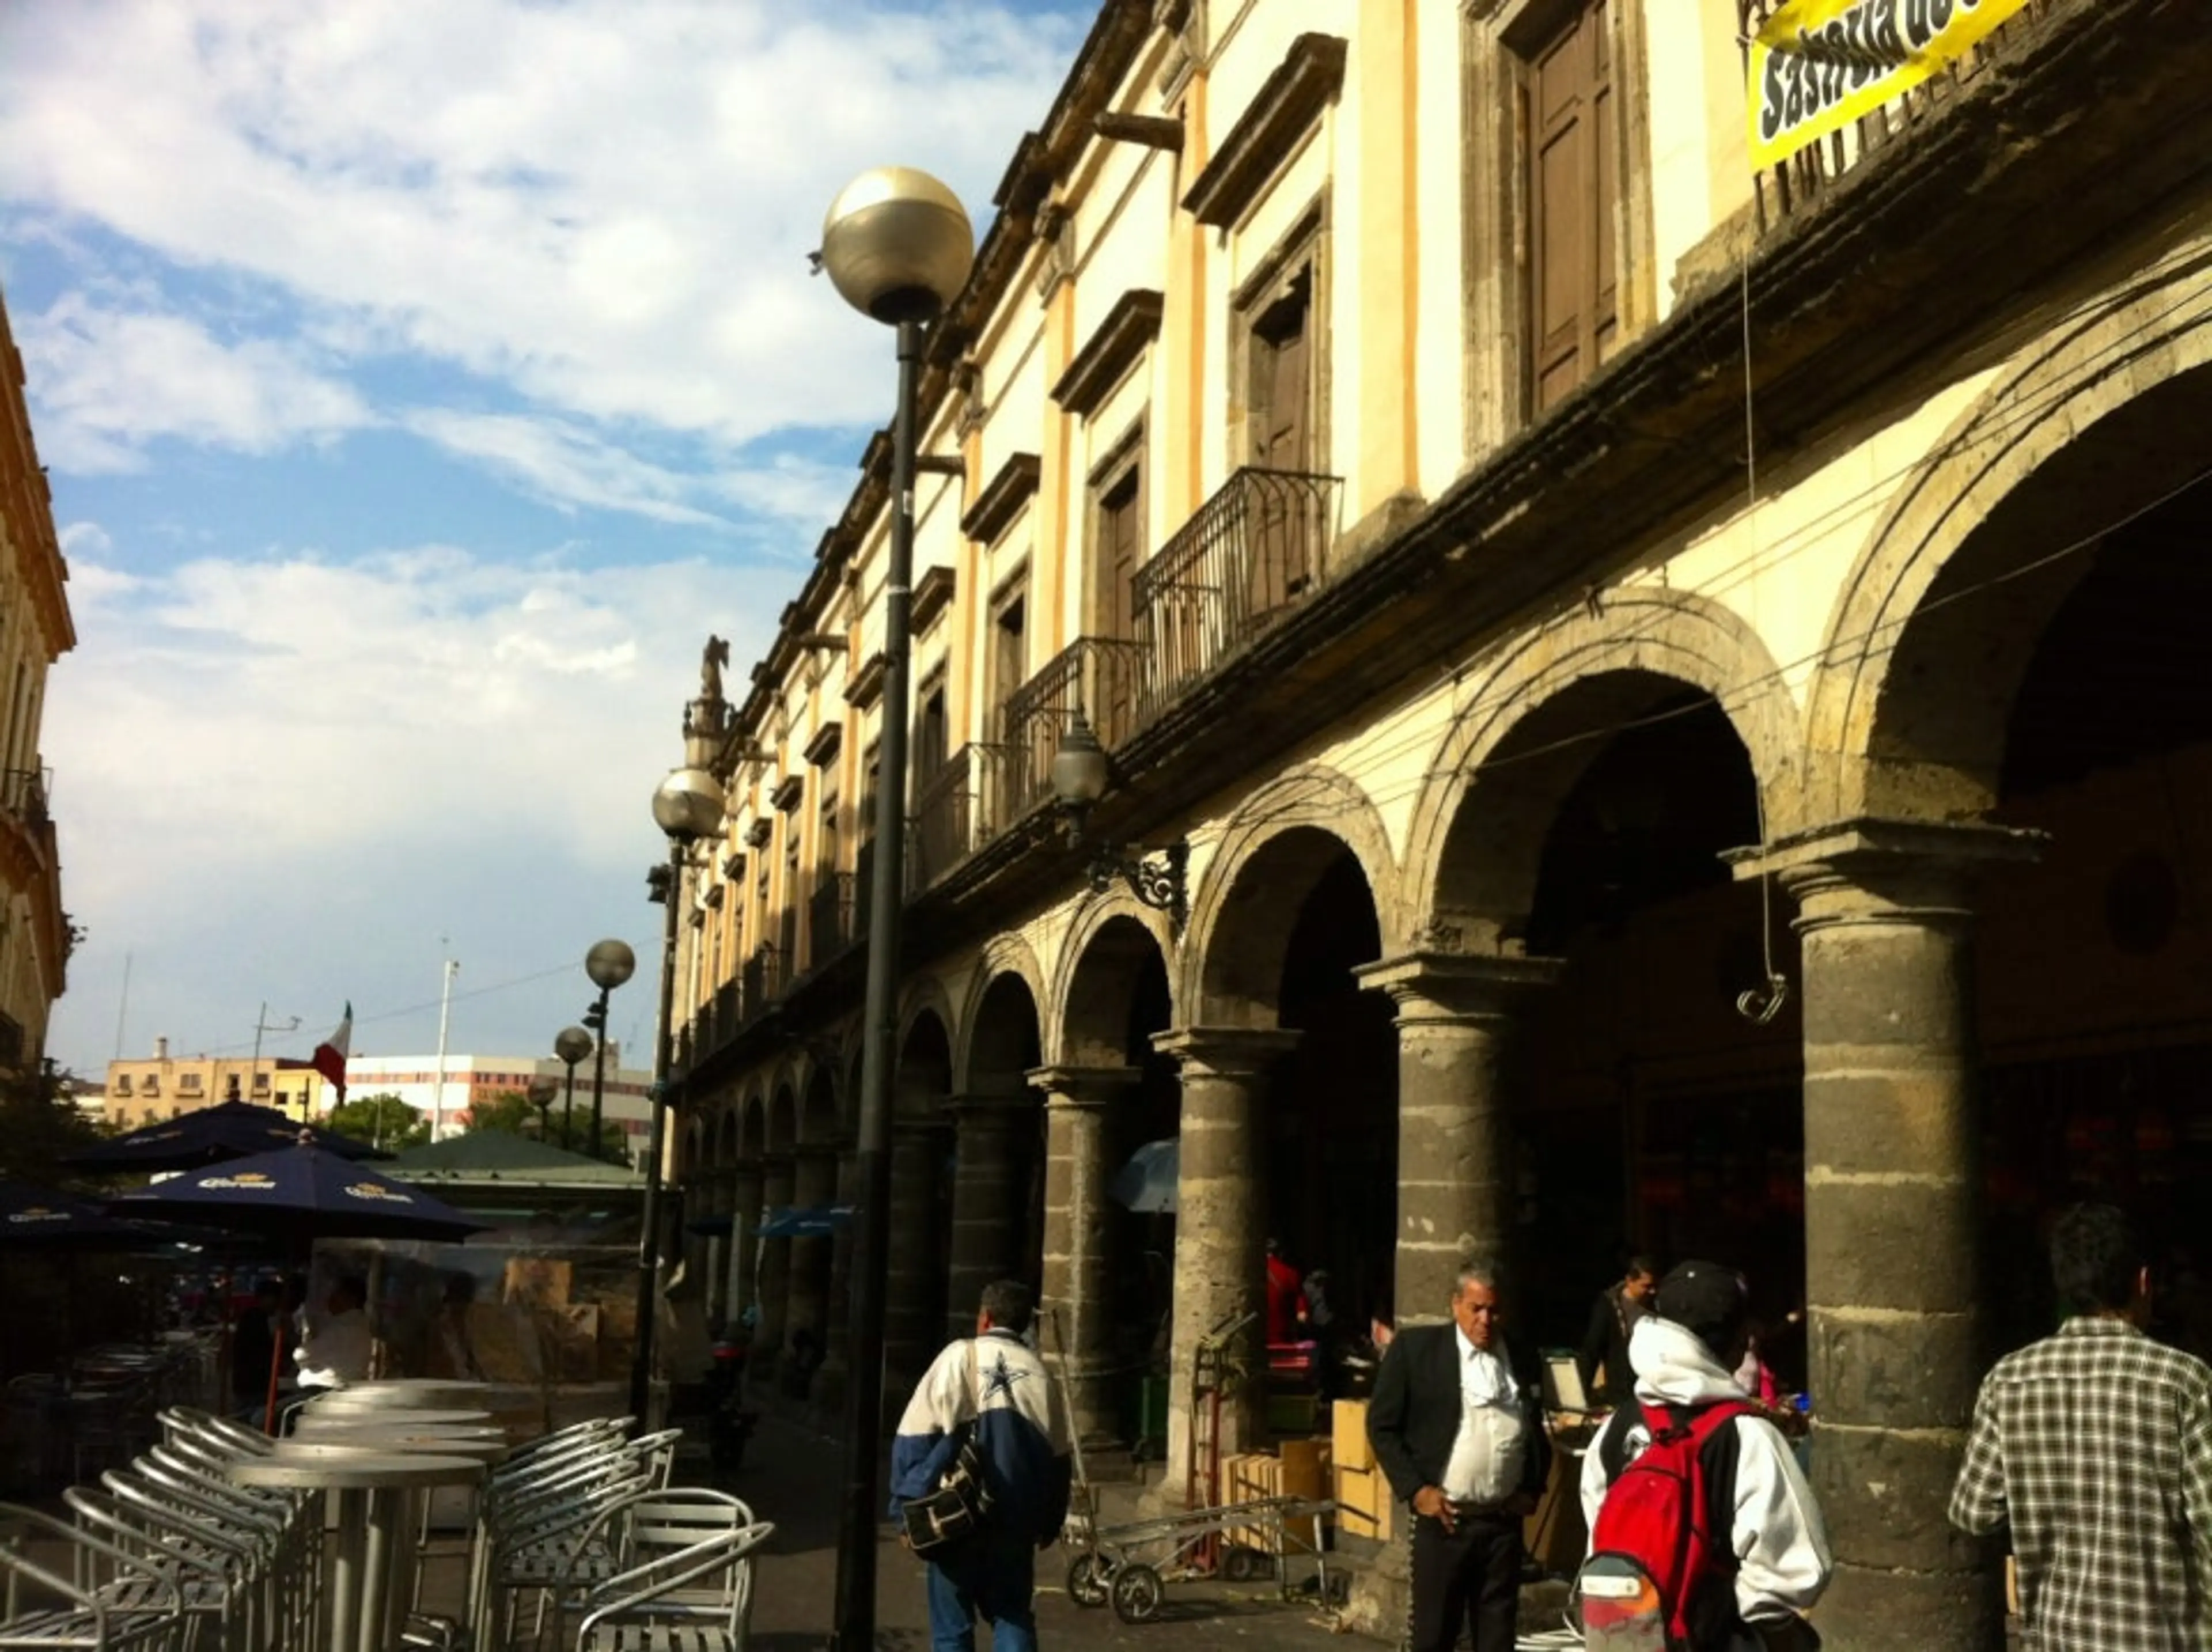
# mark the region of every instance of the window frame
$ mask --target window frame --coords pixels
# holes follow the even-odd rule
[[[1231,295],[1229,331],[1231,401],[1227,421],[1230,471],[1257,464],[1262,353],[1255,347],[1259,325],[1304,274],[1308,274],[1306,368],[1308,474],[1331,474],[1331,274],[1328,252],[1331,239],[1331,192],[1325,187],[1259,261],[1254,271]]]
[[[1534,422],[1533,210],[1528,191],[1531,148],[1527,116],[1530,57],[1570,15],[1598,0],[1463,0],[1462,13],[1463,423],[1468,459],[1496,447]],[[1631,0],[1607,0],[1614,153],[1615,357],[1630,349],[1656,319],[1647,32],[1642,6]]]

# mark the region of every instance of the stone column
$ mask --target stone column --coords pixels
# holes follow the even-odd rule
[[[1121,1437],[1111,1382],[1113,1330],[1108,1186],[1116,1167],[1109,1157],[1106,1109],[1142,1077],[1137,1067],[1061,1067],[1033,1069],[1028,1078],[1046,1095],[1047,1139],[1046,1200],[1042,1309],[1057,1318],[1041,1339],[1048,1357],[1063,1360],[1071,1398],[1072,1427],[1084,1443],[1109,1444]]]
[[[763,1189],[763,1168],[758,1161],[740,1161],[732,1172],[731,1183],[732,1201],[728,1289],[726,1300],[730,1318],[734,1322],[757,1303],[756,1257]]]
[[[803,1329],[812,1339],[814,1360],[825,1357],[825,1314],[829,1280],[830,1239],[825,1235],[793,1237],[789,1242],[788,1289],[783,1372],[785,1391],[803,1398],[807,1391],[798,1374],[808,1367],[798,1352],[799,1334]],[[803,1210],[819,1210],[834,1203],[837,1170],[836,1148],[827,1143],[802,1145],[796,1151],[793,1204]]]
[[[1257,1406],[1264,1357],[1265,1238],[1260,1209],[1258,1114],[1272,1062],[1295,1047],[1298,1034],[1285,1029],[1186,1028],[1155,1034],[1153,1044],[1181,1062],[1182,1087],[1167,1473],[1162,1490],[1164,1502],[1180,1504],[1187,1493],[1192,1419],[1188,1411],[1198,1345],[1208,1333],[1243,1315],[1253,1316],[1232,1344],[1253,1374],[1242,1392],[1223,1395],[1218,1443],[1222,1457],[1249,1449],[1259,1436]]]
[[[829,1282],[825,1304],[826,1330],[824,1360],[816,1373],[811,1391],[811,1404],[826,1416],[837,1417],[842,1414],[850,1367],[848,1355],[850,1301],[849,1285],[854,1230],[849,1219],[835,1228],[830,1242]],[[848,1145],[840,1147],[835,1157],[836,1204],[850,1212],[859,1202],[858,1168],[855,1152]]]
[[[944,1131],[934,1120],[909,1117],[893,1121],[890,1245],[885,1307],[884,1396],[888,1415],[895,1416],[943,1342],[944,1322],[936,1310],[939,1281],[931,1275],[940,1264],[935,1235],[937,1189],[943,1172]]]
[[[948,1340],[971,1334],[982,1287],[1014,1272],[1013,1132],[1032,1121],[1032,1103],[1026,1096],[978,1096],[955,1098],[950,1106],[955,1133],[945,1334]]]
[[[759,1237],[758,1283],[760,1310],[751,1348],[757,1357],[748,1357],[748,1382],[773,1389],[779,1376],[787,1317],[791,1253],[791,1240],[781,1237]],[[763,1220],[793,1203],[794,1164],[789,1154],[777,1154],[764,1159],[763,1178]]]
[[[707,1324],[711,1329],[723,1316],[728,1272],[729,1236],[726,1233],[709,1236],[704,1243],[703,1310]],[[731,1192],[726,1178],[718,1170],[703,1172],[695,1180],[693,1198],[687,1202],[691,1213],[686,1221],[724,1219],[731,1216]]]
[[[1449,1297],[1463,1259],[1477,1253],[1505,1260],[1512,1233],[1513,1152],[1504,1065],[1505,1050],[1527,993],[1555,981],[1562,965],[1556,960],[1498,955],[1467,956],[1416,952],[1363,966],[1355,972],[1364,987],[1387,992],[1395,1004],[1399,1047],[1398,1200],[1394,1309],[1399,1326],[1439,1322],[1449,1316]]]
[[[1949,1528],[1945,1514],[1985,1357],[1979,1321],[1980,1175],[1967,876],[1978,863],[2033,857],[2039,836],[2001,829],[1859,820],[1803,834],[1740,862],[1741,872],[1774,872],[1800,905],[1804,1038],[1805,1194],[1813,1478],[1838,1563],[1819,1622],[1831,1652],[1875,1652],[1909,1645],[1931,1652],[1979,1652],[2003,1645],[2002,1598],[1983,1548]]]

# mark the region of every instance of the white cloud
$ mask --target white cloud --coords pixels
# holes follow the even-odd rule
[[[405,428],[447,449],[483,465],[543,500],[565,508],[586,506],[627,511],[670,523],[717,525],[720,519],[681,502],[695,485],[689,478],[630,454],[582,429],[556,421],[520,415],[469,413],[443,409],[420,409],[404,416]]]
[[[788,7],[762,0],[580,0],[563,6],[448,0],[428,28],[416,8],[350,0],[87,0],[82,4],[12,9],[0,25],[0,191],[30,207],[93,220],[184,265],[264,277],[312,308],[309,325],[463,367],[566,415],[708,433],[732,445],[787,425],[878,420],[890,394],[882,337],[804,272],[824,207],[848,175],[894,155],[933,167],[963,186],[980,215],[1014,135],[1042,117],[1075,37],[1074,21],[1019,2],[902,12],[854,3]]]
[[[40,314],[22,318],[15,329],[39,410],[38,438],[43,459],[66,471],[93,474],[143,469],[147,443],[166,438],[263,454],[301,441],[316,441],[374,422],[367,406],[350,387],[315,370],[288,346],[261,338],[224,343],[198,323],[182,316],[103,307],[71,294]]]

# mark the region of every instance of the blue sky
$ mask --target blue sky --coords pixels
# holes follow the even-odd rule
[[[301,1025],[267,1048],[303,1056],[352,1000],[360,1053],[433,1048],[442,958],[460,959],[451,1041],[456,1052],[535,1053],[585,1006],[581,954],[602,934],[629,938],[647,966],[617,999],[613,1030],[642,1052],[649,1036],[659,911],[642,902],[644,867],[662,851],[647,811],[710,629],[749,663],[798,584],[890,393],[887,339],[805,272],[827,202],[861,167],[891,159],[933,169],[963,194],[981,228],[1012,144],[1042,118],[1091,10],[1024,0],[937,6],[743,0],[19,0],[0,9],[0,270],[67,556],[80,643],[50,680],[44,734],[64,856],[64,902],[88,932],[54,1023],[49,1053],[87,1074],[164,1035],[179,1052],[249,1049],[259,1008]]]

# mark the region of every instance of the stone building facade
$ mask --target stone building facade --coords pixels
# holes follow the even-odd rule
[[[1773,169],[1751,166],[1741,38],[1770,8],[1668,0],[1109,0],[1039,128],[1011,156],[969,289],[933,336],[921,423],[907,941],[895,1129],[888,1384],[898,1393],[998,1273],[1032,1277],[1054,1307],[1085,1433],[1127,1439],[1133,1374],[1164,1346],[1181,1393],[1200,1338],[1255,1305],[1266,1239],[1333,1272],[1347,1307],[1436,1319],[1461,1254],[1506,1253],[1525,1335],[1565,1341],[1628,1246],[1739,1262],[1778,1333],[1802,1304],[1816,1479],[1841,1565],[1820,1625],[1838,1649],[1998,1644],[1990,1557],[1946,1529],[1943,1502],[1981,1372],[2049,1321],[2036,1236],[2060,1203],[2101,1189],[2166,1218],[2178,1268],[2202,1268],[2180,1220],[2212,1180],[2212,680],[2201,666],[2212,461],[2212,79],[2191,9],[2153,0],[2027,5],[1961,64]],[[842,1392],[843,1242],[754,1236],[763,1209],[850,1198],[890,456],[880,438],[733,716],[721,756],[732,813],[684,881],[675,1158],[690,1215],[735,1217],[709,1258],[724,1309],[755,1304],[767,1348],[827,1341],[815,1397]],[[1048,760],[1079,711],[1111,752],[1114,780],[1078,847],[1053,811]],[[1185,921],[1085,875],[1097,842],[1188,854]],[[1127,1212],[1108,1185],[1138,1145],[1180,1138],[1178,1212]],[[1178,1407],[1166,1443],[1172,1496],[1189,1436]]]
[[[45,471],[38,461],[25,396],[23,362],[0,303],[0,1073],[35,1072],[44,1054],[50,1009],[65,990],[67,964],[77,936],[62,902],[58,840],[51,806],[53,776],[43,762],[40,736],[48,671],[76,641],[64,585],[69,573],[58,544]]]

